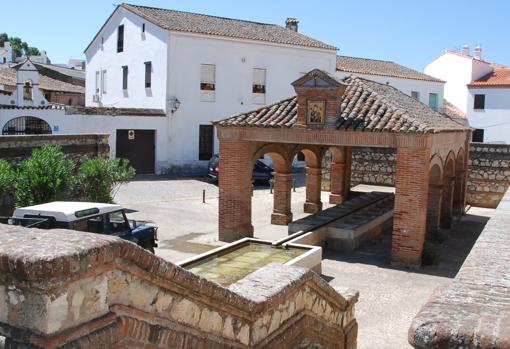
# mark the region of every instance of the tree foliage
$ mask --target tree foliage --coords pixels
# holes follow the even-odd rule
[[[0,46],[4,46],[5,41],[9,41],[11,45],[16,57],[19,57],[23,55],[29,56],[30,55],[40,55],[40,51],[36,47],[32,47],[27,44],[27,42],[23,41],[18,37],[9,37],[7,33],[0,33]]]
[[[15,187],[15,172],[12,168],[9,163],[4,160],[0,160],[0,204],[2,199],[2,198],[9,195],[13,195]]]
[[[15,194],[16,206],[20,207],[34,205],[53,201],[70,199],[76,182],[74,174],[75,168],[75,163],[71,160],[67,159],[60,146],[45,146],[41,148],[34,149],[30,157],[22,161],[17,170],[15,184]]]
[[[135,174],[135,170],[130,165],[128,160],[116,158],[112,159],[98,158],[90,158],[84,161],[79,170],[78,176],[78,180],[81,188],[84,192],[87,200],[93,202],[112,203],[114,196],[120,185],[129,181]]]

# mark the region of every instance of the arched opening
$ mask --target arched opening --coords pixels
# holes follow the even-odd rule
[[[323,155],[322,165],[325,169],[324,174],[324,184],[323,189],[331,191],[329,201],[332,204],[339,204],[348,199],[351,185],[352,147],[330,147],[324,150]]]
[[[31,80],[26,80],[23,86],[23,99],[26,100],[33,100],[33,84]]]
[[[435,156],[431,162],[429,176],[429,191],[428,196],[427,219],[427,239],[431,239],[436,238],[439,230],[440,223],[441,209],[443,190],[443,184],[442,163],[438,156]]]
[[[456,159],[455,170],[456,170],[455,177],[454,189],[453,200],[453,214],[457,216],[464,214],[465,208],[465,192],[466,170],[467,166],[464,151],[465,150],[461,149],[458,154]]]
[[[271,223],[277,225],[286,225],[291,222],[293,217],[291,205],[292,179],[292,160],[287,149],[277,145],[273,145],[269,144],[261,147],[254,154],[252,158],[252,166],[256,165],[258,160],[263,156],[271,161],[273,170],[273,210],[271,216]]]
[[[446,163],[444,167],[443,174],[443,190],[441,206],[441,213],[440,224],[441,228],[450,229],[452,224],[453,206],[453,197],[455,178],[455,158],[452,152],[447,157]]]
[[[45,121],[41,119],[35,117],[29,116],[22,116],[9,120],[3,127],[2,131],[2,135],[23,135],[46,134],[50,134],[52,133],[50,125]]]
[[[296,185],[300,187],[304,185],[306,187],[305,198],[305,202],[302,210],[306,213],[317,213],[322,211],[322,202],[321,198],[322,188],[321,189],[322,181],[322,158],[323,150],[319,147],[299,146],[294,149],[292,158],[296,158],[302,153],[302,158],[305,165],[305,176],[297,176],[297,181]]]

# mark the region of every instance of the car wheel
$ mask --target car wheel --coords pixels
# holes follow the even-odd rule
[[[153,254],[155,254],[155,252],[153,244],[151,240],[147,240],[149,241],[144,241],[140,246],[149,252]]]

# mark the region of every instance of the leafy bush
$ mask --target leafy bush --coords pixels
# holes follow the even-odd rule
[[[0,203],[5,196],[12,195],[14,192],[15,186],[14,181],[15,183],[15,172],[12,168],[9,163],[4,160],[0,160]]]
[[[130,166],[128,160],[116,158],[112,159],[98,158],[89,158],[84,161],[79,170],[78,179],[81,187],[87,200],[93,202],[112,203],[116,190],[124,183],[130,180],[135,174],[134,168]]]
[[[74,175],[75,165],[73,161],[66,158],[60,146],[44,146],[44,147],[33,150],[31,156],[21,162],[16,172],[15,189],[15,194],[16,206],[21,207],[44,203],[59,200],[69,199],[75,183],[75,177]]]

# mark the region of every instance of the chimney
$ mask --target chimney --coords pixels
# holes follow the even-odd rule
[[[286,28],[295,32],[298,32],[298,25],[299,21],[295,18],[287,18],[286,22]]]
[[[470,50],[469,45],[464,45],[463,48],[462,53],[467,56],[471,55],[470,54]]]
[[[480,45],[477,45],[474,49],[474,58],[478,60],[481,60],[482,58],[482,49]]]

